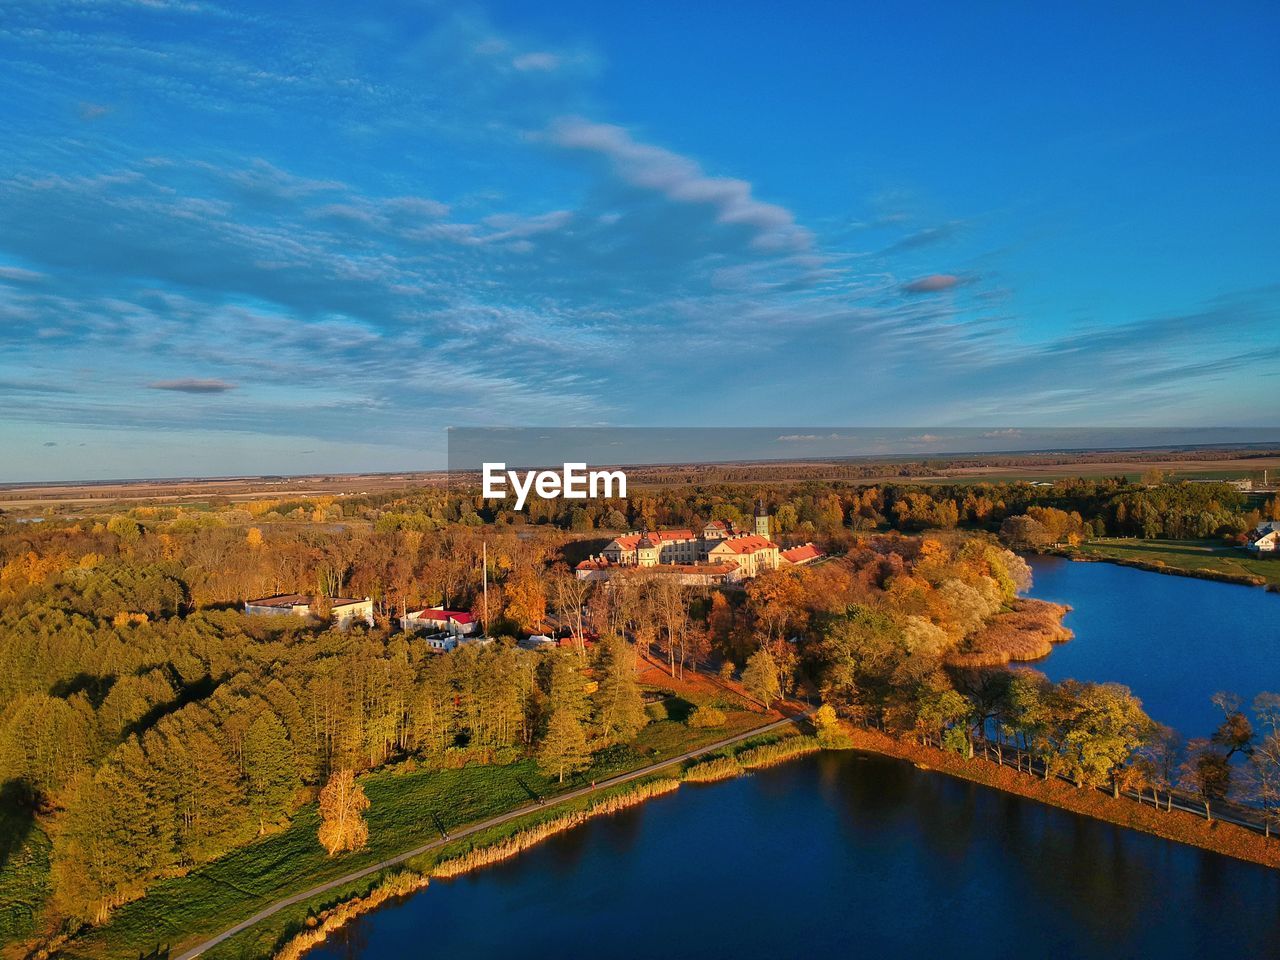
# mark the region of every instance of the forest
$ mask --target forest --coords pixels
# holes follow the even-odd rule
[[[1186,790],[1209,804],[1237,795],[1275,812],[1280,774],[1280,700],[1260,698],[1251,712],[1224,694],[1222,727],[1183,748],[1118,684],[1051,683],[1032,671],[1009,672],[1003,664],[1059,633],[1063,608],[1023,599],[1030,570],[996,535],[1028,519],[1061,540],[1095,524],[1154,523],[1162,530],[1208,513],[1226,529],[1250,519],[1238,494],[1215,485],[1157,485],[1080,481],[1044,488],[971,486],[958,490],[801,484],[768,492],[782,542],[820,541],[833,556],[824,563],[766,573],[740,589],[686,588],[661,575],[636,575],[605,586],[575,580],[571,563],[605,541],[590,531],[744,519],[758,490],[727,487],[655,493],[554,518],[538,503],[527,520],[488,514],[476,501],[437,490],[360,497],[157,506],[0,527],[0,800],[6,831],[0,850],[0,882],[37,836],[48,837],[42,931],[97,924],[153,886],[280,829],[309,804],[360,810],[359,776],[396,764],[441,770],[530,759],[552,780],[573,779],[605,752],[625,749],[648,724],[667,722],[655,684],[637,680],[642,661],[660,663],[674,683],[686,674],[715,675],[737,684],[766,711],[784,697],[820,702],[848,720],[971,755],[976,741],[1008,742],[1079,783]],[[291,592],[374,597],[377,624],[344,630],[292,617],[247,617],[239,610],[246,597]],[[401,609],[439,603],[481,614],[492,642],[440,655],[397,627]],[[577,635],[578,640],[550,653],[523,651],[514,640],[535,631]],[[723,711],[705,703],[682,721],[692,728],[724,724]],[[331,852],[361,845],[359,828],[330,847]]]

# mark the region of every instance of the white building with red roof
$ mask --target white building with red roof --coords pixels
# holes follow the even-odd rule
[[[784,565],[801,565],[814,562],[826,555],[814,543],[809,542],[801,545],[780,551],[780,557]]]
[[[454,611],[441,608],[426,608],[409,612],[400,619],[401,627],[406,631],[413,631],[433,633],[443,633],[456,637],[469,636],[477,633],[478,625],[470,612]]]
[[[754,533],[746,533],[727,520],[710,520],[697,535],[692,529],[629,532],[612,540],[600,553],[578,563],[575,573],[579,579],[605,581],[620,573],[645,569],[680,577],[682,583],[693,585],[741,581],[785,565],[811,562],[822,555],[812,543],[787,551],[794,559],[786,557],[769,535],[769,517],[761,500],[755,508]]]
[[[752,578],[765,571],[776,569],[779,564],[779,546],[765,537],[755,534],[747,534],[728,538],[716,544],[708,551],[707,558],[710,563],[736,563],[735,579]]]

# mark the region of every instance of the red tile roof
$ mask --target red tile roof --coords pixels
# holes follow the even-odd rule
[[[812,543],[808,543],[781,551],[781,557],[793,564],[802,564],[822,557],[824,553]]]
[[[441,608],[429,608],[413,612],[408,615],[414,619],[443,622],[451,619],[461,624],[470,624],[473,620],[472,614],[468,612],[446,610]]]
[[[753,553],[776,546],[773,542],[759,535],[751,534],[725,540],[713,548],[711,552],[720,551],[727,549],[740,554],[748,554]]]
[[[667,542],[697,539],[691,530],[683,529],[684,530],[652,531],[648,533],[648,538],[656,544]],[[614,542],[621,549],[627,551],[634,550],[643,535],[639,533],[632,533],[615,538]]]

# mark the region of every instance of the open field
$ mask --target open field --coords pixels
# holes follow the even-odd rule
[[[1280,455],[1223,450],[1219,455],[1205,451],[1158,451],[1001,454],[928,458],[770,461],[634,466],[627,468],[629,484],[634,489],[720,483],[776,484],[807,480],[840,481],[862,484],[903,483],[907,484],[1048,481],[1071,477],[1124,476],[1134,481],[1153,467],[1172,479],[1261,481],[1265,470],[1272,492],[1280,475]],[[0,484],[0,510],[20,515],[81,513],[123,505],[192,505],[213,501],[231,503],[266,498],[355,496],[444,485],[449,479],[444,470],[387,474],[365,474],[166,479],[76,483]]]
[[[37,512],[45,508],[103,506],[114,504],[181,504],[215,499],[233,502],[267,498],[348,496],[440,485],[446,480],[443,472],[418,473],[323,475],[286,477],[193,478],[82,483],[20,484],[0,484],[0,511]]]
[[[132,959],[169,946],[172,954],[230,926],[279,899],[412,848],[447,832],[519,807],[538,797],[554,797],[590,782],[647,765],[751,729],[778,717],[741,709],[726,709],[728,724],[715,730],[697,730],[673,720],[651,723],[631,745],[601,751],[591,769],[561,785],[541,774],[529,758],[504,766],[469,765],[457,770],[386,770],[361,779],[369,799],[369,845],[360,853],[329,859],[315,838],[320,820],[314,803],[298,812],[285,830],[268,836],[178,877],[156,883],[144,898],[119,908],[107,924],[70,943],[64,956]],[[337,890],[326,896],[341,900]]]
[[[1118,538],[1088,541],[1070,554],[1093,559],[1114,561],[1158,569],[1164,567],[1195,574],[1202,573],[1212,577],[1248,580],[1280,588],[1280,559],[1260,557],[1238,548],[1225,546],[1215,541],[1185,540],[1147,540]]]

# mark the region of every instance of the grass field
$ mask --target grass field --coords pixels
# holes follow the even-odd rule
[[[106,925],[72,941],[60,956],[132,960],[169,947],[171,955],[241,920],[274,901],[439,837],[441,827],[450,831],[528,803],[533,797],[550,797],[591,780],[639,767],[759,725],[765,718],[745,710],[731,710],[725,728],[698,731],[673,720],[649,724],[634,743],[600,752],[592,768],[562,786],[543,776],[529,758],[506,766],[469,766],[454,770],[382,771],[361,779],[371,803],[368,813],[369,845],[360,853],[328,858],[316,839],[319,820],[314,804],[297,813],[289,827],[179,877],[156,882],[144,898],[119,908]],[[273,919],[264,931],[248,931],[255,936],[237,939],[237,950],[229,952],[230,943],[218,951],[219,956],[260,956],[274,943],[286,919],[306,910],[301,907]],[[368,888],[375,878],[367,878],[346,891],[329,892],[323,899],[333,901]]]
[[[1261,558],[1242,549],[1224,546],[1217,541],[1174,540],[1106,539],[1087,542],[1075,550],[1080,556],[1174,569],[1180,571],[1238,578],[1253,578],[1280,588],[1280,558]]]

